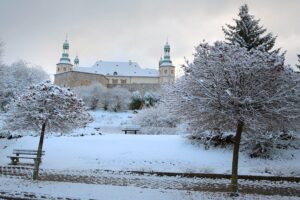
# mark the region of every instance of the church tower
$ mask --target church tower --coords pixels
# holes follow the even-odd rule
[[[175,80],[175,66],[172,65],[172,62],[170,58],[170,46],[167,41],[164,47],[164,54],[163,59],[161,56],[159,63],[159,73],[160,79],[159,77],[160,84],[171,83],[173,83]]]
[[[56,71],[57,75],[59,73],[67,72],[68,71],[72,71],[73,69],[73,65],[70,60],[69,55],[69,44],[67,40],[67,37],[65,41],[63,44],[63,52],[59,62],[57,65]],[[78,62],[79,64],[79,59]]]

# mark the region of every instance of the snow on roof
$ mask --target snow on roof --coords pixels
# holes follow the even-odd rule
[[[70,61],[64,59],[60,59],[59,64],[71,64]]]
[[[163,62],[159,65],[162,66],[169,66],[167,67],[172,66],[173,66],[172,63],[167,62]]]
[[[127,62],[104,61],[100,60],[95,63],[92,67],[76,67],[75,66],[74,71],[91,73],[100,74],[107,76],[111,75],[122,76],[146,76],[157,77],[160,75],[159,74],[158,70],[146,68],[146,69],[142,68],[137,64],[139,63],[129,61]]]

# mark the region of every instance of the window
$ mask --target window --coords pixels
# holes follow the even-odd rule
[[[66,67],[65,68],[64,66],[63,71],[66,71]]]
[[[126,79],[122,80],[121,79],[121,84],[126,84]]]
[[[164,73],[167,74],[167,70],[164,70]]]
[[[171,74],[174,74],[174,70],[171,70]]]
[[[114,84],[118,84],[118,79],[112,79],[112,83]]]
[[[115,76],[119,74],[115,71],[114,73],[113,71],[113,75],[115,75]]]
[[[60,70],[58,66],[57,68],[57,72],[61,71]]]

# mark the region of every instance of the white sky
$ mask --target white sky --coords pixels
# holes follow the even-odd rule
[[[204,39],[209,42],[225,39],[221,28],[227,23],[232,23],[232,18],[236,17],[240,6],[244,3],[249,4],[250,13],[261,19],[261,24],[278,37],[276,45],[287,51],[287,63],[294,65],[297,61],[296,53],[300,54],[300,26],[299,22],[300,16],[300,0],[294,0],[282,1],[278,0],[183,0],[72,0],[0,0],[0,39],[5,43],[3,57],[4,63],[10,63],[19,59],[23,59],[34,64],[42,66],[48,73],[53,74],[61,54],[63,41],[67,32],[70,44],[70,56],[72,60],[78,52],[81,66],[90,66],[98,60],[105,60],[126,61],[131,60],[136,61],[143,67],[158,68],[158,60],[163,51],[163,46],[168,36],[171,47],[171,57],[175,65],[179,66],[184,63],[184,56],[191,61],[194,48]]]

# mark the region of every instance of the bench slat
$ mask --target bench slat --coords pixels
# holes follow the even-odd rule
[[[37,153],[25,152],[13,152],[13,154],[18,154],[31,155],[37,155]],[[42,152],[42,155],[44,155],[46,154]]]
[[[14,149],[13,151],[27,152],[37,152],[37,150],[33,150],[21,149]],[[41,152],[46,152],[44,150]]]
[[[29,159],[36,159],[36,157],[24,157],[10,156],[6,156],[9,158],[16,158]]]
[[[13,154],[17,154],[22,155],[20,154],[27,155],[37,155],[37,150],[33,150],[23,149],[14,149],[13,152]],[[45,155],[45,151],[42,151],[42,155]]]

